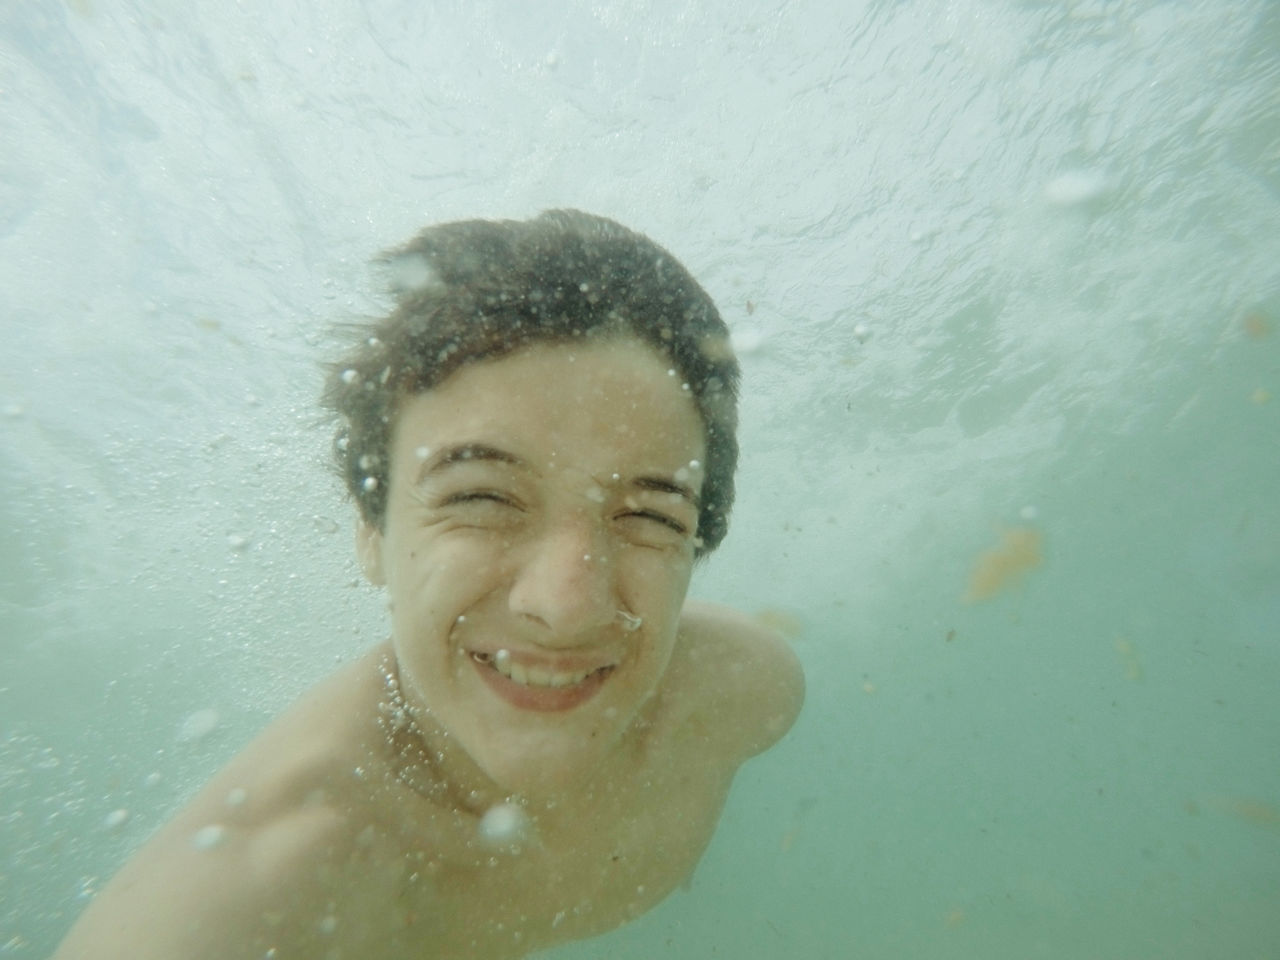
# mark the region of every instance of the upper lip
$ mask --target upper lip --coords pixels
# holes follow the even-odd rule
[[[496,646],[491,649],[472,647],[467,648],[467,652],[473,656],[488,660],[492,660],[499,650],[506,651],[512,662],[525,668],[560,673],[569,673],[592,672],[609,667],[617,666],[621,659],[613,657],[549,657],[545,655],[506,646]]]

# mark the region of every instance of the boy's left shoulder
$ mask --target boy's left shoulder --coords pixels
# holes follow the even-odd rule
[[[769,748],[791,728],[803,704],[805,687],[804,675],[799,659],[781,634],[744,614],[724,607],[698,602],[686,603],[679,629],[679,638],[670,668],[672,680],[688,700],[683,714],[712,742],[721,745],[738,762]]]

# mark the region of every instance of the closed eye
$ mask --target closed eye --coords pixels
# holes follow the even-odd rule
[[[492,503],[510,506],[519,506],[511,497],[496,491],[484,490],[467,491],[451,494],[441,499],[440,506],[447,506],[465,504]]]
[[[669,516],[649,510],[637,510],[623,515],[653,521],[666,527],[681,535],[686,535],[689,529],[681,522]]]

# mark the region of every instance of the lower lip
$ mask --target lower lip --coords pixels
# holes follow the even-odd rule
[[[493,665],[468,657],[487,685],[502,699],[516,708],[541,712],[562,712],[576,708],[595,696],[615,668],[605,669],[592,674],[578,684],[562,687],[546,687],[521,684],[503,675]]]

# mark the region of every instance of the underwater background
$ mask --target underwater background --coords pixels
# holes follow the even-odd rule
[[[384,636],[382,599],[359,581],[351,546],[352,512],[326,467],[330,436],[315,405],[335,323],[385,307],[369,258],[434,221],[575,206],[615,218],[669,247],[719,302],[745,366],[740,495],[729,540],[695,578],[694,594],[744,608],[790,635],[810,677],[806,710],[789,738],[741,772],[715,840],[688,888],[630,927],[547,958],[1273,958],[1280,949],[1280,5],[1266,0],[569,0],[559,3],[506,0],[8,0],[0,19],[0,956],[44,957],[122,860],[251,735],[314,681]]]

